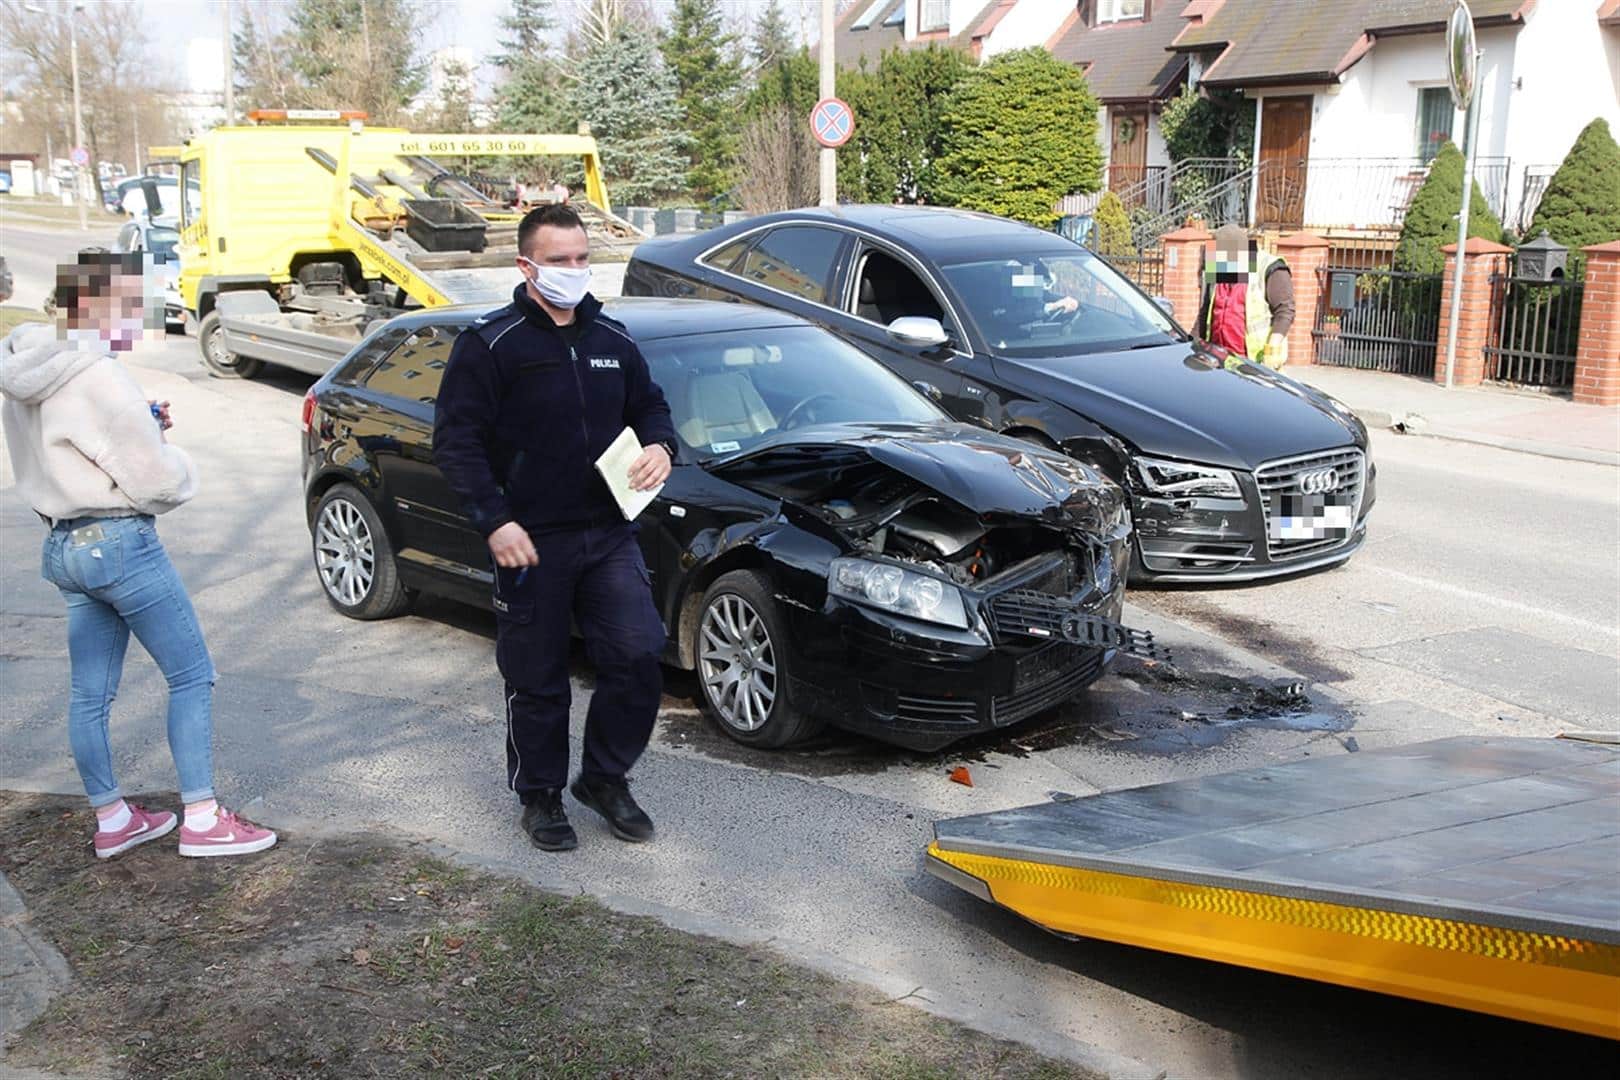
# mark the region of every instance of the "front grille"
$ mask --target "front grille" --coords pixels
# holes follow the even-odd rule
[[[1054,643],[1021,659],[1019,664],[1041,669],[1042,678],[1015,687],[1011,693],[993,697],[991,707],[991,723],[998,727],[1011,724],[1067,702],[1099,676],[1104,655],[1102,650]]]
[[[896,730],[921,732],[972,729],[978,726],[978,704],[973,698],[932,696],[897,693],[894,689],[863,682],[861,687],[864,704],[869,712],[886,720]]]
[[[994,597],[988,604],[989,619],[993,632],[999,640],[1020,636],[1032,636],[1042,638],[1061,638],[1063,618],[1075,610],[1075,603],[1069,597],[1052,595],[1028,589],[1015,589]]]
[[[1365,457],[1359,449],[1347,448],[1273,462],[1262,466],[1255,474],[1264,509],[1268,553],[1273,561],[1294,559],[1331,550],[1349,543],[1360,511],[1365,481]],[[1301,485],[1302,477],[1326,469],[1335,470],[1339,484],[1327,497],[1350,507],[1350,525],[1337,535],[1321,537],[1276,538],[1272,526],[1274,518],[1304,504],[1309,497]]]

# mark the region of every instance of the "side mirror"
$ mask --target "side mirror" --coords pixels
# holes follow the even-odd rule
[[[140,185],[143,192],[149,218],[154,219],[162,215],[162,206],[157,184],[155,180],[148,179],[142,181]]]
[[[920,316],[905,316],[896,319],[888,325],[887,330],[891,338],[901,344],[915,347],[932,348],[944,345],[949,341],[949,336],[938,319]]]
[[[1172,301],[1167,297],[1160,295],[1152,297],[1154,303],[1167,315],[1174,318],[1174,307]]]

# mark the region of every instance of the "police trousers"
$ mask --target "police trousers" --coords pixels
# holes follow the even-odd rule
[[[578,625],[597,679],[585,723],[582,773],[595,778],[623,778],[649,742],[662,694],[661,656],[667,637],[651,595],[650,578],[631,524],[617,523],[608,526],[533,534],[540,565],[518,569],[496,568],[497,662],[505,683],[507,780],[509,788],[527,802],[540,790],[565,787],[569,767],[570,671],[571,626]]]

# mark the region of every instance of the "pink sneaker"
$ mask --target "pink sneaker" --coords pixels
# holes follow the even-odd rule
[[[277,837],[273,831],[257,826],[221,807],[218,811],[215,825],[207,831],[198,831],[182,825],[180,833],[179,855],[195,857],[229,856],[253,853],[267,849],[276,843]]]
[[[130,818],[125,827],[115,832],[97,831],[94,838],[95,855],[99,858],[109,858],[151,840],[164,836],[173,830],[178,820],[174,813],[165,811],[149,811],[132,803],[127,803]]]

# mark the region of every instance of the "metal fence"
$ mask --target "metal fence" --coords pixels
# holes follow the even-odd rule
[[[1418,375],[1433,376],[1438,335],[1443,274],[1423,274],[1391,270],[1386,262],[1383,266],[1331,265],[1318,271],[1316,286],[1320,290],[1313,336],[1318,364]]]
[[[1104,256],[1107,262],[1151,296],[1163,295],[1165,259],[1163,245],[1156,244],[1139,250],[1136,254]]]
[[[1534,280],[1497,275],[1492,277],[1492,341],[1485,349],[1487,378],[1498,382],[1560,390],[1573,388],[1584,282],[1576,279]]]

